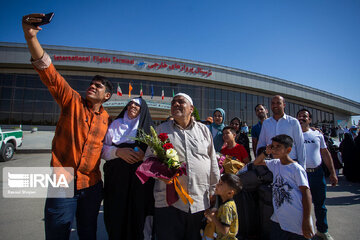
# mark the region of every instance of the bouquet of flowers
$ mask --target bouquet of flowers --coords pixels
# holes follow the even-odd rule
[[[161,179],[167,183],[166,189],[167,193],[166,199],[168,204],[171,205],[177,201],[180,197],[185,204],[189,201],[191,205],[193,201],[180,184],[178,177],[184,174],[186,175],[186,167],[185,163],[181,162],[177,153],[169,139],[167,133],[161,133],[158,135],[154,128],[150,126],[150,134],[145,133],[141,128],[137,137],[133,139],[146,144],[151,148],[153,153],[156,156],[147,158],[137,169],[136,174],[143,184],[151,177]]]

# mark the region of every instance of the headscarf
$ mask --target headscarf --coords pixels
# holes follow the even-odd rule
[[[222,119],[223,117],[221,124],[216,124],[215,121],[211,124],[210,123],[209,128],[212,135],[212,129],[214,128],[218,130],[217,134],[213,137],[215,151],[219,153],[224,143],[222,136],[222,131],[225,126],[224,122],[225,120],[225,111],[221,108],[216,108],[213,113],[213,117],[216,111],[219,111],[222,115]]]
[[[132,137],[138,136],[138,129],[144,129],[145,133],[150,134],[150,126],[153,126],[152,118],[151,117],[146,101],[140,97],[139,98],[135,98],[130,101],[119,114],[114,121],[118,121],[119,126],[118,129],[120,132],[123,127],[123,133],[120,140],[115,143],[113,140],[113,145],[118,145],[121,143],[133,143],[135,142],[129,138]],[[127,113],[127,109],[130,103],[134,102],[140,105],[140,113],[137,117],[133,119],[129,119]],[[146,150],[146,145],[142,144],[143,143],[138,143],[143,151]]]
[[[225,120],[225,111],[221,108],[216,108],[213,113],[213,119],[214,119],[214,115],[216,111],[219,111],[221,113],[222,117],[223,118],[221,123],[219,125],[214,122],[216,121],[213,121],[213,124],[212,122],[211,126],[219,131],[222,131],[225,126],[224,122]]]

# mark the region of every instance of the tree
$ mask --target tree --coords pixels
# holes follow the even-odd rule
[[[196,121],[200,121],[201,120],[200,117],[199,113],[196,107],[194,105],[193,115]]]

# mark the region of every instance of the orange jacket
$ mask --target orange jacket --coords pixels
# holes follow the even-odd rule
[[[101,173],[99,169],[100,159],[103,142],[108,127],[109,115],[101,105],[100,112],[94,112],[88,108],[85,99],[81,97],[79,93],[72,89],[66,81],[56,70],[52,63],[49,67],[42,70],[35,68],[39,74],[42,81],[48,88],[50,92],[61,108],[61,114],[55,130],[55,135],[52,142],[52,154],[51,167],[73,167],[76,178],[76,189],[83,189],[98,183],[101,179]]]

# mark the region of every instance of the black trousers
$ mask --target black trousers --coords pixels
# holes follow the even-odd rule
[[[204,217],[204,211],[199,212],[191,214],[191,213],[184,212],[176,208],[170,206],[170,207],[159,208],[155,208],[154,215],[154,222],[155,238],[158,240],[200,240],[201,238],[200,231],[202,220]]]
[[[104,166],[104,220],[109,239],[134,240],[144,240],[144,235],[143,234],[145,218],[149,215],[153,215],[153,208],[154,204],[153,193],[153,188],[154,180],[151,179],[143,185],[135,174],[136,169],[142,162],[133,164],[129,164],[120,158],[112,160],[106,162]]]

